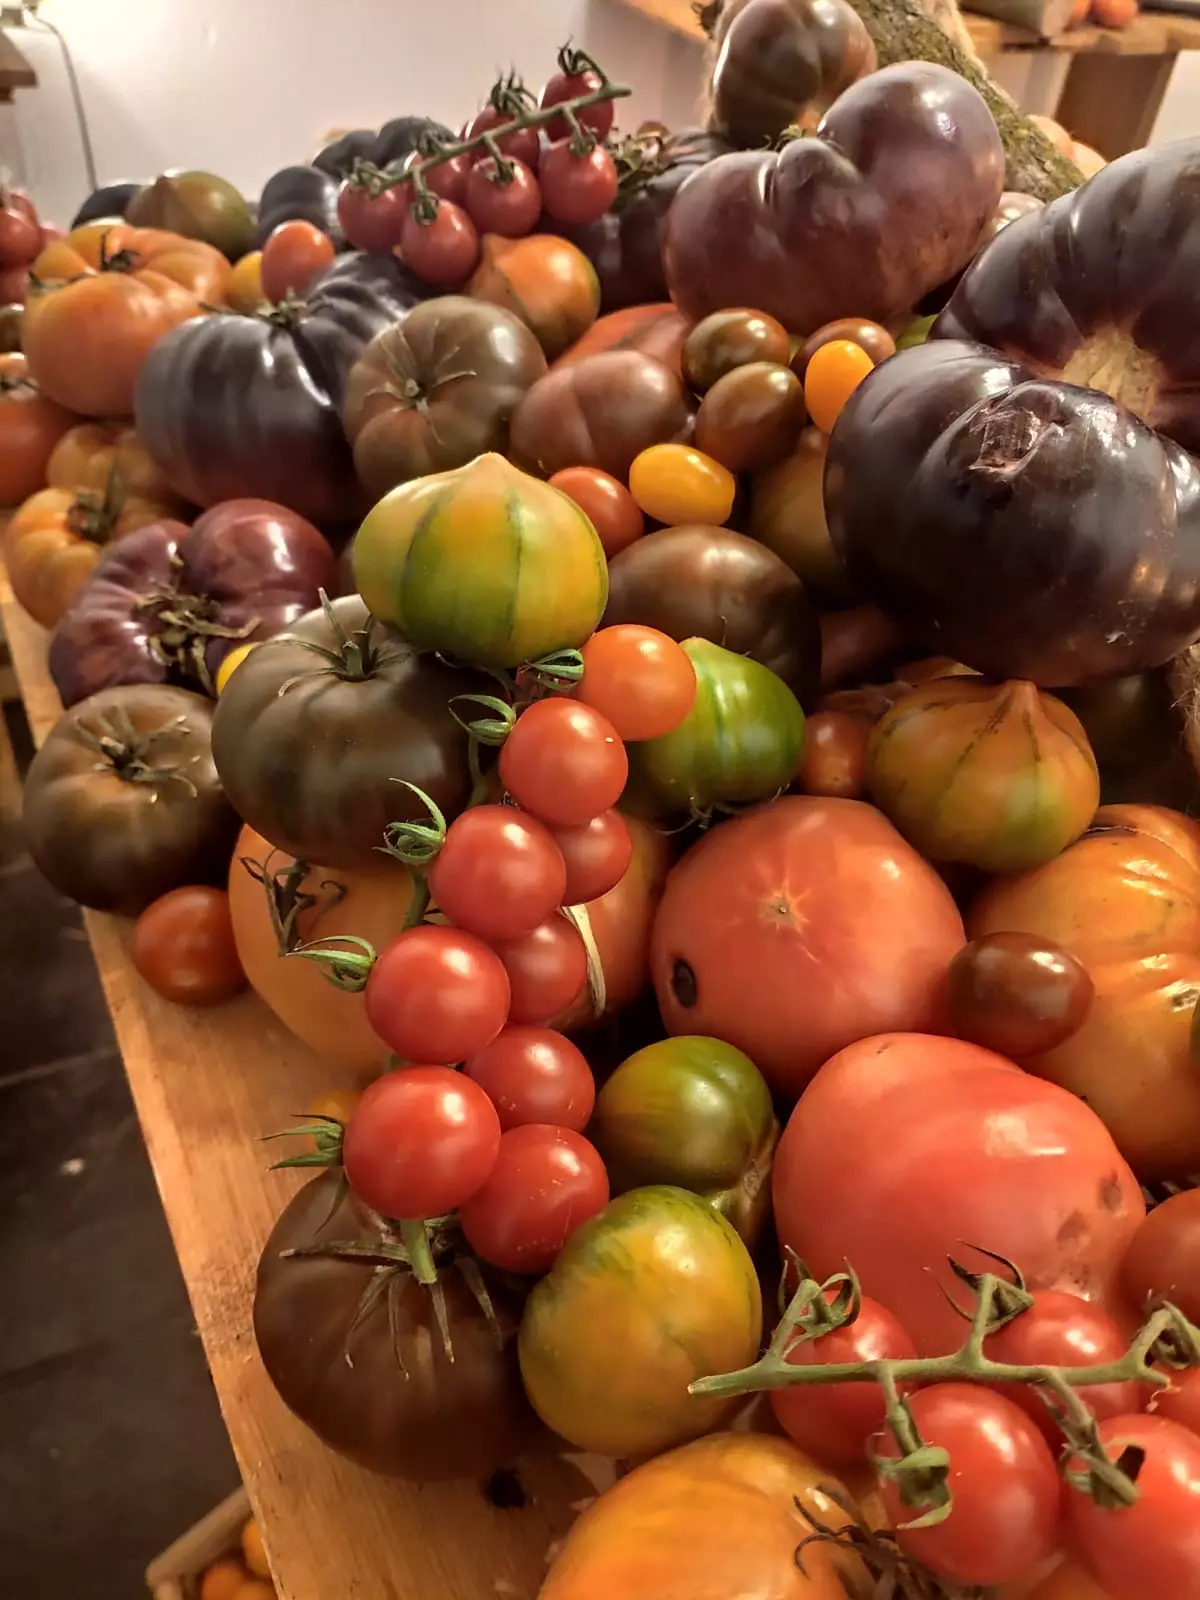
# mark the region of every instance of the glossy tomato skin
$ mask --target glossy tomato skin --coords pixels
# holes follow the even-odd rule
[[[334,244],[325,232],[311,223],[300,220],[291,220],[280,224],[271,234],[263,247],[261,263],[261,280],[263,292],[268,300],[278,303],[288,295],[303,295],[322,271],[333,263],[335,256]]]
[[[458,1062],[490,1043],[504,1024],[509,1012],[509,981],[499,959],[480,939],[457,930],[425,924],[406,930],[378,953],[364,992],[368,1019],[386,1047],[404,1060],[441,1063]]]
[[[489,805],[469,808],[451,826],[427,876],[435,904],[453,923],[487,940],[516,938],[529,933],[554,913],[562,902],[567,882],[566,863],[550,831],[533,817],[507,806]]]
[[[589,707],[563,699],[551,698],[532,704],[521,714],[500,751],[499,776],[506,790],[525,809],[551,826],[579,826],[617,804],[628,776],[628,760],[622,741],[608,720]]]
[[[1016,1059],[1041,1054],[1065,1042],[1083,1023],[1094,998],[1094,984],[1086,968],[1064,948],[1030,934],[999,932],[968,943],[951,964],[949,975],[949,1018],[957,1035]]]
[[[479,232],[514,238],[524,236],[533,230],[541,213],[542,199],[537,177],[523,161],[509,159],[503,169],[489,156],[471,166],[464,188],[461,204]]]
[[[602,87],[600,76],[592,67],[582,67],[576,71],[560,71],[550,78],[543,88],[539,97],[539,108],[545,110],[564,101],[585,97]],[[602,141],[612,127],[615,114],[612,100],[599,102],[575,112],[577,124],[590,130]],[[550,122],[547,126],[548,135],[552,141],[565,138],[573,132],[565,116]]]
[[[645,520],[642,512],[624,484],[599,468],[579,467],[562,469],[549,479],[551,486],[559,488],[578,504],[591,521],[610,560],[645,532]]]
[[[885,1304],[904,1322],[922,1354],[943,1354],[963,1342],[963,1321],[947,1303],[937,1282],[948,1256],[962,1257],[962,1241],[978,1242],[1016,1264],[1030,1290],[1062,1289],[1113,1307],[1120,1259],[1146,1208],[1141,1190],[1098,1117],[1075,1097],[1022,1072],[1009,1061],[965,1042],[924,1034],[889,1034],[861,1041],[838,1053],[814,1076],[785,1129],[776,1158],[772,1193],[781,1243],[796,1250],[818,1280],[852,1264],[866,1293]]]
[[[706,393],[696,416],[695,435],[697,447],[735,473],[764,470],[786,456],[795,448],[807,417],[802,383],[785,363],[756,362],[737,368],[720,378]]]
[[[398,245],[411,196],[407,185],[397,185],[374,197],[367,188],[358,186],[347,180],[339,192],[337,203],[338,220],[347,239],[356,249],[375,254],[384,254]]]
[[[833,798],[860,799],[865,798],[867,748],[870,735],[870,725],[865,718],[834,710],[816,712],[807,719],[805,744],[797,777],[797,786],[805,793]]]
[[[584,673],[574,696],[607,718],[624,741],[652,740],[673,731],[687,716],[697,697],[697,675],[690,659],[678,643],[658,630],[631,623],[599,629],[582,648]]]
[[[1172,1372],[1170,1388],[1158,1391],[1154,1399],[1151,1413],[1170,1419],[1200,1437],[1200,1369],[1192,1369],[1185,1372]]]
[[[399,242],[396,248],[402,259],[422,280],[438,289],[456,288],[466,282],[478,263],[480,251],[479,235],[475,225],[465,211],[453,202],[438,201],[436,214],[430,219],[418,218],[413,208],[409,209],[401,226]]]
[[[620,812],[612,808],[575,827],[554,829],[553,835],[563,856],[567,871],[567,880],[562,903],[573,906],[588,903],[601,897],[615,888],[628,868],[633,854],[633,843],[628,824]]]
[[[542,154],[539,177],[545,209],[556,221],[572,226],[584,226],[597,220],[609,210],[617,196],[618,178],[613,158],[602,143],[583,154],[575,154],[570,137],[553,142]]]
[[[540,140],[538,128],[517,129],[497,137],[496,142],[502,153],[511,160],[519,160],[534,171],[538,168],[540,156]],[[472,138],[504,126],[513,120],[513,113],[489,103],[467,125],[464,138]]]
[[[543,1124],[526,1124],[502,1134],[493,1170],[482,1186],[459,1211],[459,1219],[468,1241],[481,1259],[504,1271],[538,1276],[549,1271],[574,1230],[602,1210],[609,1198],[608,1176],[595,1147],[577,1131]]]
[[[748,308],[732,308],[714,312],[700,320],[689,332],[683,346],[682,369],[686,379],[697,392],[704,393],[730,372],[753,362],[787,363],[790,350],[790,338],[785,327],[774,318]]]
[[[574,1043],[556,1030],[540,1026],[513,1024],[505,1027],[489,1045],[463,1062],[463,1072],[482,1087],[495,1106],[503,1131],[530,1124],[545,1124],[582,1133],[591,1118],[596,1096],[595,1082],[586,1058]]]
[[[227,894],[218,888],[192,884],[171,891],[147,907],[134,924],[130,953],[134,966],[148,985],[164,998],[181,1005],[206,1006],[219,1004],[237,994],[247,982],[238,956]]]
[[[510,992],[508,1018],[515,1023],[543,1024],[568,1011],[588,983],[588,954],[581,935],[564,915],[554,915],[529,933],[514,939],[497,942],[495,948],[508,977]]]
[[[716,828],[687,854],[672,873],[655,923],[651,973],[669,1032],[713,1034],[746,1051],[778,1094],[795,1097],[827,1057],[866,1033],[892,1027],[931,1027],[939,1024],[946,967],[964,941],[961,920],[946,886],[875,809],[859,802],[787,796]]]
[[[1141,1315],[1154,1300],[1170,1300],[1192,1321],[1200,1320],[1200,1190],[1191,1189],[1169,1197],[1149,1213],[1132,1238],[1122,1265],[1122,1279],[1128,1298]]]
[[[1043,1438],[1028,1416],[1006,1399],[969,1384],[946,1383],[920,1390],[908,1402],[923,1442],[948,1450],[951,1460],[949,1488],[954,1500],[946,1520],[926,1528],[904,1528],[915,1514],[904,1504],[897,1485],[881,1479],[884,1502],[901,1548],[943,1576],[964,1584],[1000,1584],[1016,1580],[1050,1556],[1055,1548],[1061,1489],[1055,1462]],[[890,1430],[875,1441],[875,1450],[885,1459],[900,1455]]]

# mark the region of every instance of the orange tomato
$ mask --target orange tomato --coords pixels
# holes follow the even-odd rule
[[[1128,27],[1136,20],[1140,10],[1137,0],[1092,0],[1092,20],[1099,25],[1114,29],[1123,29]]]
[[[645,520],[641,509],[627,488],[616,478],[596,467],[571,467],[560,470],[549,479],[550,484],[569,496],[590,519],[601,541],[606,557],[609,561],[645,533]]]
[[[1108,1592],[1100,1588],[1090,1576],[1068,1559],[1033,1587],[1015,1586],[1003,1590],[1004,1600],[1110,1600]]]
[[[1070,158],[1072,154],[1072,137],[1063,126],[1051,117],[1034,113],[1027,119],[1044,134],[1060,153]],[[1077,0],[1076,11],[1082,4],[1082,13],[1077,19],[1073,10],[1071,22],[1085,20],[1091,0]]]
[[[265,299],[262,280],[262,251],[253,251],[240,258],[232,268],[226,295],[227,303],[231,309],[246,314],[253,314]]]
[[[654,444],[641,452],[630,465],[629,490],[643,512],[668,526],[696,523],[712,526],[723,526],[732,511],[737,486],[735,476],[723,465],[691,446],[677,443]]]
[[[603,316],[553,363],[556,368],[572,364],[591,355],[613,350],[631,349],[650,356],[680,376],[683,345],[689,330],[689,323],[670,302],[629,307]]]
[[[270,1570],[265,1554],[260,1528],[254,1517],[249,1517],[243,1527],[241,1537],[242,1553],[250,1572],[257,1578],[270,1579]]]
[[[323,1118],[332,1118],[344,1125],[348,1123],[362,1096],[362,1091],[357,1089],[345,1088],[331,1090],[319,1097],[306,1108],[305,1119],[317,1120]],[[313,1149],[317,1149],[317,1140],[313,1137],[309,1142]]]
[[[48,464],[55,446],[76,420],[73,415],[42,394],[28,375],[26,358],[20,353],[0,354],[0,506],[16,506],[46,484]]]
[[[829,434],[846,402],[854,390],[873,369],[875,364],[863,348],[847,339],[839,339],[820,346],[812,355],[805,370],[804,381],[805,403],[813,423],[825,433]]]
[[[679,727],[691,710],[697,694],[696,671],[689,657],[675,640],[653,628],[632,624],[620,624],[599,629],[582,648],[584,673],[575,697],[607,718],[624,741],[657,739]]]
[[[234,1593],[230,1600],[276,1600],[276,1591],[272,1583],[262,1579],[252,1578],[241,1585]]]
[[[1104,168],[1108,163],[1105,157],[1092,147],[1076,140],[1072,146],[1071,155],[1076,164],[1083,172],[1086,177],[1091,177]]]
[[[237,1592],[248,1582],[248,1574],[240,1562],[232,1558],[221,1558],[206,1569],[201,1578],[198,1591],[198,1600],[233,1600]]]
[[[797,786],[807,794],[849,799],[862,799],[866,789],[866,760],[872,725],[867,719],[836,710],[816,712],[807,719],[805,744],[797,777]]]
[[[70,490],[87,489],[103,494],[115,472],[125,507],[138,501],[153,509],[156,517],[178,516],[186,506],[174,492],[161,469],[145,449],[132,426],[116,422],[84,422],[70,428],[56,445],[47,466],[47,485]]]
[[[303,295],[321,272],[334,261],[335,251],[332,240],[313,224],[302,220],[291,220],[278,225],[268,237],[261,254],[261,284],[266,299],[275,304],[289,295]]]

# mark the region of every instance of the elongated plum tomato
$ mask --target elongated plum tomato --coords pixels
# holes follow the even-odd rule
[[[672,731],[685,720],[695,701],[698,684],[692,662],[676,640],[656,629],[635,624],[620,624],[599,629],[582,648],[584,674],[574,696],[607,718],[623,741],[653,740]]]
[[[500,958],[481,940],[465,931],[433,925],[423,925],[405,930],[379,952],[363,992],[368,1020],[387,1048],[404,1060],[450,1064],[474,1054],[494,1039],[508,1018],[510,999],[509,979]]]
[[[562,904],[570,906],[585,904],[604,896],[620,882],[632,859],[633,842],[627,822],[619,811],[611,808],[586,822],[574,827],[551,830],[566,864],[567,879]]]
[[[634,499],[645,514],[669,526],[696,524],[718,527],[724,524],[732,511],[737,488],[735,476],[720,463],[689,445],[678,443],[660,443],[646,447],[632,462],[629,472],[629,486]]]
[[[595,1082],[587,1060],[575,1044],[560,1032],[546,1027],[516,1024],[505,1027],[489,1045],[463,1062],[463,1072],[482,1087],[496,1108],[503,1131],[527,1124],[545,1124],[583,1132],[592,1114],[596,1096]]]
[[[435,903],[452,923],[489,941],[514,938],[530,932],[550,916],[563,901],[568,872],[561,852],[549,830],[537,819],[508,806],[484,805],[468,809],[452,823],[428,873],[428,884]]]
[[[504,1271],[540,1275],[550,1270],[571,1233],[605,1207],[609,1198],[608,1176],[596,1148],[578,1132],[559,1127],[531,1123],[503,1133],[495,1163],[486,1181],[459,1211],[459,1219],[468,1242],[482,1260]]]
[[[467,1077],[441,1066],[411,1066],[388,1072],[365,1090],[346,1127],[342,1154],[346,1179],[359,1199],[386,1217],[421,1219],[440,1216],[463,1205],[486,1181],[496,1161],[502,1135],[498,1116],[486,1093]]]
[[[523,809],[551,826],[579,826],[617,804],[628,776],[628,759],[622,741],[610,722],[591,708],[559,697],[536,702],[521,713],[502,747],[499,760],[499,776],[504,787]]]
[[[847,339],[839,339],[820,346],[811,355],[804,373],[804,398],[809,415],[816,426],[826,434],[830,433],[850,395],[871,372],[875,364],[869,354],[859,345]]]

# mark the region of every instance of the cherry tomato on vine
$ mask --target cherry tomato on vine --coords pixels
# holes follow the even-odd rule
[[[1123,1286],[1134,1307],[1142,1313],[1153,1299],[1171,1300],[1193,1323],[1200,1318],[1200,1190],[1190,1189],[1171,1196],[1150,1211],[1135,1232],[1121,1265]]]
[[[514,1023],[544,1024],[568,1008],[587,982],[587,952],[579,931],[564,917],[556,914],[529,934],[516,939],[497,943],[495,949],[508,977],[510,988],[509,1020]]]
[[[918,1391],[907,1401],[923,1443],[944,1448],[950,1456],[949,1488],[954,1499],[946,1519],[928,1527],[904,1527],[923,1513],[905,1504],[897,1483],[878,1475],[885,1508],[901,1548],[936,1573],[964,1585],[1001,1585],[1022,1577],[1053,1553],[1059,1521],[1061,1486],[1054,1459],[1042,1435],[1023,1411],[1001,1395],[968,1383],[943,1383]],[[885,1459],[899,1457],[900,1451],[889,1428],[873,1441],[874,1454]]]
[[[1200,1438],[1178,1423],[1154,1413],[1107,1419],[1099,1424],[1099,1440],[1109,1461],[1117,1462],[1129,1451],[1128,1464],[1136,1469],[1137,1501],[1129,1506],[1102,1505],[1086,1492],[1071,1489],[1064,1498],[1064,1542],[1067,1549],[1113,1600],[1144,1600],[1150,1596],[1183,1600],[1200,1600]]]
[[[547,1124],[582,1132],[591,1116],[595,1100],[595,1082],[586,1058],[574,1043],[557,1030],[532,1025],[511,1025],[502,1030],[490,1044],[462,1064],[464,1073],[483,1088],[496,1107],[503,1130],[529,1124]]]
[[[507,1021],[510,995],[506,970],[497,955],[476,936],[457,929],[428,924],[405,930],[378,952],[363,994],[367,1019],[387,1048],[403,1060],[444,1064],[461,1061],[489,1044]]]
[[[581,98],[602,88],[603,79],[587,57],[569,48],[560,55],[560,69],[544,86],[539,97],[539,107],[544,110],[569,100]],[[613,124],[616,109],[612,101],[600,101],[575,113],[577,122],[601,139],[607,136]],[[573,132],[566,117],[556,119],[547,125],[548,136],[552,141],[567,137]]]
[[[859,799],[865,795],[867,750],[872,730],[866,719],[835,710],[814,712],[806,721],[806,736],[797,780],[799,788],[806,794],[838,798]]]
[[[826,1385],[799,1385],[770,1391],[770,1404],[781,1427],[805,1452],[833,1466],[864,1461],[869,1441],[885,1426],[885,1399],[876,1383],[846,1383]],[[863,1296],[855,1321],[810,1340],[799,1340],[786,1352],[789,1365],[801,1366],[915,1358],[915,1344],[899,1320],[882,1304]],[[832,1301],[837,1291],[830,1290],[826,1297]]]
[[[1150,1407],[1150,1414],[1165,1417],[1179,1424],[1200,1437],[1200,1369],[1191,1369],[1186,1371],[1169,1373],[1171,1384],[1170,1388],[1154,1391],[1154,1397]]]
[[[436,213],[427,221],[414,205],[407,209],[401,229],[398,250],[403,260],[416,274],[433,287],[450,288],[461,286],[470,276],[479,260],[480,244],[478,231],[466,212],[452,201],[438,200]]]
[[[236,947],[228,895],[215,887],[196,885],[174,889],[147,906],[134,923],[131,952],[134,967],[150,988],[166,999],[181,1005],[211,1006],[229,999],[245,987],[246,979]]]
[[[533,170],[538,170],[541,151],[540,135],[538,128],[522,128],[496,137],[496,143],[504,156],[520,161]],[[494,105],[488,104],[465,126],[463,137],[472,139],[512,123],[514,112],[501,111]],[[482,145],[474,155],[475,161],[490,154]]]
[[[358,249],[369,253],[387,254],[399,244],[404,223],[411,200],[411,193],[407,185],[396,185],[375,196],[365,187],[358,186],[346,179],[339,190],[337,205],[339,223],[349,243]]]
[[[685,720],[694,705],[697,691],[696,672],[689,657],[675,640],[656,629],[636,624],[619,624],[601,628],[582,646],[584,673],[575,691],[575,698],[606,717],[624,742],[655,739],[674,730]]]
[[[623,878],[632,857],[632,838],[624,818],[618,810],[610,809],[585,823],[572,827],[551,830],[566,864],[567,880],[562,903],[566,905],[582,905],[607,893]]]
[[[589,706],[567,699],[554,697],[535,702],[519,715],[500,752],[498,770],[502,785],[521,807],[551,826],[575,826],[588,821],[616,804],[628,778],[628,758],[622,741],[610,722]]]
[[[601,469],[589,467],[563,468],[549,479],[550,484],[568,495],[587,515],[594,527],[609,560],[645,533],[645,521],[642,511],[624,484]]]
[[[462,206],[466,191],[467,179],[475,159],[473,153],[465,152],[432,166],[424,175],[425,186],[431,193]],[[402,170],[406,172],[428,158],[419,150],[411,153],[405,160]]]
[[[501,1140],[499,1117],[484,1090],[461,1074],[443,1066],[412,1066],[389,1071],[365,1090],[345,1129],[342,1153],[345,1176],[355,1194],[371,1208],[391,1218],[422,1219],[440,1216],[463,1205],[485,1183],[495,1164]]]
[[[542,211],[542,198],[538,180],[528,166],[518,159],[508,159],[502,168],[490,156],[471,167],[462,203],[479,231],[511,238],[523,237],[534,230]]]
[[[594,221],[610,210],[618,192],[618,175],[612,156],[603,144],[597,144],[586,153],[576,154],[571,138],[563,138],[550,145],[542,154],[539,177],[545,210],[550,216],[563,223],[578,226]]]
[[[503,1271],[540,1275],[550,1270],[571,1233],[604,1208],[609,1198],[609,1178],[595,1147],[579,1133],[563,1127],[530,1124],[503,1133],[492,1171],[482,1187],[460,1208],[459,1221],[469,1244],[482,1259]]]
[[[335,257],[334,243],[326,234],[312,224],[301,219],[283,222],[273,230],[263,247],[261,262],[261,279],[264,296],[274,304],[289,294],[302,296],[322,271],[332,263]]]
[[[452,823],[428,874],[428,886],[439,909],[456,925],[488,941],[513,938],[532,931],[560,906],[567,881],[566,863],[550,831],[535,818],[506,805],[483,805],[467,810]]]
[[[737,485],[734,475],[720,463],[691,446],[678,443],[663,443],[647,447],[631,463],[629,478],[630,490],[639,507],[649,516],[669,526],[697,523],[722,527],[732,512]]]
[[[855,389],[874,368],[875,363],[862,347],[847,339],[838,339],[822,345],[812,353],[804,373],[804,389],[805,403],[812,422],[825,434],[831,432],[843,407]]]

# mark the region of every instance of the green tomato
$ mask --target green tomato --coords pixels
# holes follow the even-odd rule
[[[599,1094],[589,1134],[603,1157],[614,1195],[642,1185],[663,1182],[699,1193],[726,1217],[751,1248],[759,1237],[770,1210],[770,1175],[779,1129],[767,1083],[747,1055],[720,1040],[701,1036],[682,1036],[659,1041],[631,1055],[614,1073]]]
[[[907,349],[926,343],[937,315],[915,317],[896,339],[896,350]]]

